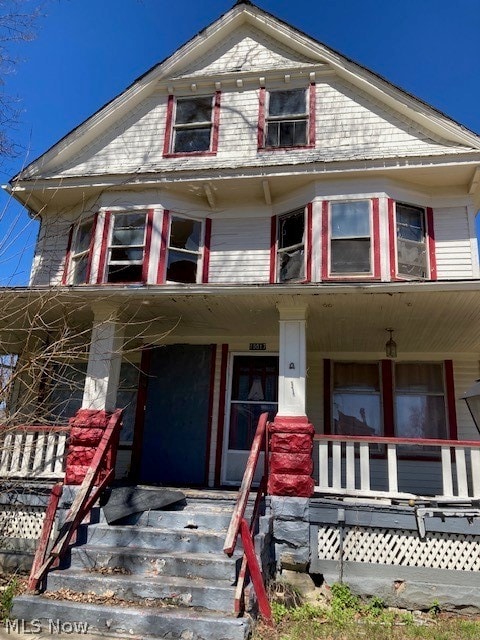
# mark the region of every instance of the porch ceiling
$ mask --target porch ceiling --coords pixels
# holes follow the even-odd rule
[[[200,286],[137,288],[112,288],[107,291],[93,288],[61,289],[55,292],[42,290],[3,290],[0,294],[3,310],[0,314],[0,338],[3,344],[8,340],[24,338],[33,318],[38,331],[47,331],[64,322],[80,331],[90,328],[93,318],[92,307],[101,303],[119,307],[130,343],[197,341],[227,342],[236,337],[256,342],[268,337],[270,344],[278,335],[278,305],[308,305],[307,338],[309,351],[354,353],[359,352],[382,353],[388,336],[384,329],[392,327],[400,355],[410,353],[449,353],[480,354],[480,284],[470,283],[412,283],[370,286],[363,285],[335,286],[284,286],[218,287]]]

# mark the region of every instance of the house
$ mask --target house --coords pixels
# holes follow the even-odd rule
[[[75,359],[64,357],[63,373],[49,389],[50,419],[65,423],[80,408],[82,424],[89,429],[99,412],[125,411],[115,476],[146,485],[223,488],[241,484],[259,415],[267,411],[272,422],[269,484],[277,567],[308,570],[332,580],[342,578],[373,592],[387,583],[398,603],[443,598],[447,604],[480,604],[471,591],[478,569],[480,440],[462,396],[479,375],[480,269],[474,221],[480,202],[480,137],[422,101],[245,0],[240,2],[11,179],[11,194],[42,222],[28,287],[4,292],[20,327],[29,328],[25,307],[43,319],[34,332],[34,350],[45,350],[66,326],[76,338]],[[67,463],[67,483],[81,479],[92,451]],[[22,333],[2,326],[2,342],[21,355]],[[421,596],[398,585],[427,584]]]

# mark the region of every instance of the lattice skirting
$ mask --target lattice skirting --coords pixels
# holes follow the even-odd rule
[[[471,535],[428,532],[425,540],[420,540],[417,531],[388,529],[384,528],[348,527],[344,528],[343,550],[342,550],[340,529],[331,527],[319,527],[318,536],[318,560],[330,560],[402,566],[468,571],[480,571],[480,537]]]
[[[7,538],[38,539],[41,533],[43,522],[45,515],[45,508],[31,507],[24,505],[19,506],[13,505],[0,505],[0,539]]]

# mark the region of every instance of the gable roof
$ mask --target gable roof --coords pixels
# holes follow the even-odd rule
[[[350,83],[375,100],[432,133],[433,138],[439,138],[465,148],[466,152],[480,150],[480,136],[455,121],[430,105],[391,83],[378,74],[357,63],[247,0],[239,0],[229,10],[187,42],[171,55],[157,64],[137,79],[124,91],[101,108],[11,179],[10,183],[42,177],[52,177],[52,169],[74,157],[79,151],[98,138],[115,120],[120,119],[148,96],[161,81],[195,73],[200,61],[208,59],[208,55],[217,44],[242,26],[247,25],[273,39],[280,51],[293,53],[292,64],[326,65],[344,81]]]

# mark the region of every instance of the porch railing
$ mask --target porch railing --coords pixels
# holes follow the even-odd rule
[[[243,612],[245,582],[249,571],[257,598],[260,613],[267,624],[272,624],[272,614],[260,566],[255,552],[254,541],[254,535],[260,511],[261,501],[266,492],[268,475],[268,413],[263,413],[260,417],[233,513],[224,544],[224,551],[229,557],[234,553],[239,535],[241,536],[244,551],[241,568],[238,575],[234,607],[235,612],[239,615]],[[265,451],[265,463],[264,474],[258,488],[250,524],[245,518],[245,513],[262,446]]]
[[[346,495],[356,497],[378,497],[408,499],[423,497],[443,499],[459,502],[480,498],[480,441],[455,441],[449,440],[327,435],[315,435],[317,477],[315,491],[324,494]]]
[[[32,567],[28,583],[29,590],[37,591],[41,586],[48,571],[58,559],[62,558],[68,547],[80,524],[89,513],[102,492],[113,479],[114,475],[113,467],[101,477],[105,465],[105,461],[114,447],[121,428],[122,410],[115,410],[111,416],[93,458],[55,541],[50,551],[47,550],[55,517],[62,491],[62,484],[57,484],[53,488],[41,536]]]
[[[28,425],[30,426],[0,427],[0,479],[10,479],[59,480],[64,478],[65,451],[69,427]]]

